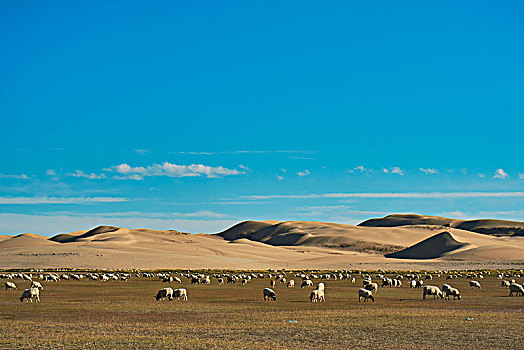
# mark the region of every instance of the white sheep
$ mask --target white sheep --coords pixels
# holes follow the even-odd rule
[[[173,298],[177,300],[179,300],[181,297],[183,301],[187,301],[188,299],[187,294],[187,290],[184,288],[179,288],[174,290],[173,291]]]
[[[313,302],[318,302],[325,301],[325,298],[324,289],[315,289],[317,290],[313,290],[310,294],[310,301]]]
[[[306,288],[313,287],[313,282],[310,280],[303,280],[302,285],[301,283],[301,288]]]
[[[41,283],[37,281],[32,281],[31,286],[31,288],[37,288],[41,290],[43,290],[43,287]]]
[[[364,286],[364,289],[371,291],[378,291],[378,285],[379,284],[375,283],[372,282]]]
[[[515,292],[517,297],[520,293],[521,296],[524,296],[524,287],[521,285],[517,283],[511,283],[509,286],[510,293],[509,296],[513,296],[513,292],[514,294]]]
[[[374,303],[375,302],[375,298],[373,297],[372,292],[366,289],[362,288],[360,288],[358,292],[359,298],[359,303],[361,300],[361,298],[364,298],[364,302],[368,301],[367,300],[367,299],[371,299]]]
[[[268,288],[264,288],[263,291],[263,293],[264,301],[269,300],[267,301],[271,300],[276,301],[276,295],[274,291],[272,289]]]
[[[156,296],[156,301],[163,300],[164,300],[167,296],[170,301],[173,299],[173,289],[169,287],[165,288],[163,288],[159,290]]]
[[[433,295],[435,300],[435,298],[439,298],[443,299],[443,294],[440,289],[436,286],[426,285],[423,289],[423,299],[426,299],[426,295]]]
[[[17,288],[16,284],[13,282],[8,282],[10,281],[6,282],[5,281],[5,286],[6,290],[11,289],[16,290]]]
[[[325,290],[325,286],[323,282],[319,282],[317,285],[317,288],[315,289],[320,290],[324,291]]]
[[[449,296],[453,296],[454,300],[456,299],[461,300],[461,298],[460,293],[458,289],[452,287],[448,287],[446,291],[446,299],[450,300],[449,299]]]
[[[287,286],[289,288],[293,288],[295,285],[295,281],[292,279],[288,281]]]
[[[510,282],[506,280],[502,280],[501,283],[501,288],[508,288],[510,284]]]
[[[474,288],[479,289],[481,288],[481,284],[477,281],[472,280],[469,282],[470,288]]]
[[[38,302],[40,301],[39,296],[39,289],[37,288],[30,288],[24,290],[20,298],[20,300],[22,303],[24,299],[28,299],[25,301],[29,301],[32,303],[33,300],[31,299],[36,298],[36,302]]]

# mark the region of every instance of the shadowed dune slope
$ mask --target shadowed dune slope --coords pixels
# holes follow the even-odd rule
[[[362,222],[357,226],[370,227],[395,227],[413,225],[430,225],[447,227],[451,227],[463,230],[494,236],[524,236],[524,222],[511,221],[487,219],[475,220],[461,220],[442,217],[417,215],[418,214],[393,214],[385,217],[372,219]]]
[[[446,253],[451,252],[468,245],[468,243],[463,243],[456,241],[449,232],[441,232],[418,243],[412,246],[395,253],[385,254],[385,257],[389,258],[406,259],[432,259],[441,257]]]

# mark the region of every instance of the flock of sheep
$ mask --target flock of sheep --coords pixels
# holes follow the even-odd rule
[[[263,289],[263,301],[276,301],[277,296],[274,290],[276,283],[283,284],[290,288],[295,287],[295,280],[286,278],[290,272],[258,273],[237,274],[233,273],[216,273],[211,276],[203,274],[182,273],[178,276],[173,276],[169,273],[154,273],[137,271],[134,276],[138,278],[159,278],[164,283],[182,283],[182,278],[189,280],[193,284],[211,284],[211,278],[215,279],[219,285],[240,282],[243,286],[253,279],[268,278],[270,286]],[[433,275],[428,274],[424,276],[410,273],[405,275],[399,274],[394,278],[386,277],[382,272],[376,275],[381,287],[402,287],[402,280],[409,279],[409,288],[421,288],[423,300],[428,296],[438,299],[462,299],[459,290],[446,283],[440,288],[434,285],[424,285],[424,280],[429,281],[433,280]],[[70,273],[57,274],[53,273],[44,274],[41,270],[37,278],[43,281],[78,280],[86,279],[104,281],[116,280],[127,281],[132,277],[130,273],[88,273],[84,274]],[[26,280],[31,282],[30,288],[24,289],[19,299],[22,303],[25,300],[29,302],[40,302],[40,292],[44,289],[40,282],[33,280],[36,276],[30,273],[12,273],[8,274],[0,274],[0,278],[13,280],[18,279]],[[309,274],[297,272],[292,276],[301,280],[300,288],[313,288],[313,279],[328,280],[346,280],[353,284],[356,283],[356,278],[350,275],[350,271],[337,272],[318,274],[313,273]],[[379,284],[372,281],[371,275],[362,272],[358,275],[363,278],[362,288],[358,289],[358,300],[376,302],[373,293],[378,291]],[[508,288],[511,296],[524,296],[524,288],[522,284],[517,283],[513,277],[521,278],[520,274],[501,273],[497,276],[501,281],[501,288]],[[176,288],[166,287],[160,289],[155,296],[156,302],[164,299],[188,301],[188,294],[186,288]],[[448,274],[446,280],[452,280],[458,278],[465,278],[469,279],[470,288],[482,289],[481,283],[473,278],[480,279],[484,278],[483,274]],[[314,302],[325,302],[325,282],[318,282],[316,287],[309,295],[309,301]],[[16,290],[18,286],[12,281],[6,281],[5,286],[6,290]],[[436,274],[437,278],[441,276],[440,272]],[[505,277],[512,280],[504,280]]]

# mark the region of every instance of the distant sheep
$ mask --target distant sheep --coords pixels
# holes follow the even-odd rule
[[[501,288],[509,288],[510,284],[510,282],[506,280],[502,280],[501,283]]]
[[[310,280],[303,280],[301,286],[301,288],[306,288],[313,287],[313,282]]]
[[[159,290],[156,296],[156,301],[163,300],[167,297],[170,301],[173,299],[173,289],[169,287],[165,288],[163,288]]]
[[[289,288],[293,288],[295,285],[295,281],[291,279],[291,280],[288,281],[287,286]]]
[[[16,290],[17,288],[16,284],[13,282],[8,282],[10,281],[6,282],[5,281],[5,286],[6,290],[11,289]]]
[[[524,287],[521,285],[517,283],[511,283],[509,286],[510,293],[509,296],[513,296],[513,292],[514,294],[515,292],[516,296],[524,296]]]
[[[477,281],[472,280],[469,282],[470,288],[482,289],[481,288],[481,284]]]
[[[274,291],[272,289],[268,288],[264,288],[263,291],[263,293],[264,301],[268,301],[271,300],[276,301],[276,295]]]
[[[439,298],[443,299],[443,294],[440,289],[436,286],[426,285],[423,289],[423,299],[426,299],[426,295],[433,295],[435,300],[435,298]]]
[[[366,289],[362,288],[360,288],[358,292],[359,298],[359,303],[361,300],[361,298],[364,298],[364,302],[368,301],[367,300],[367,299],[371,299],[374,303],[375,302],[375,298],[373,297],[372,292]]]
[[[323,282],[319,282],[317,285],[317,288],[315,289],[320,290],[324,291],[325,290],[325,286]]]
[[[313,290],[310,294],[310,301],[313,302],[320,302],[325,301],[325,298],[324,289],[321,290],[317,289],[315,290]]]
[[[270,280],[270,285],[273,289],[274,288],[276,283],[275,280]]]
[[[365,285],[363,289],[365,289],[369,291],[378,291],[378,285],[379,284],[371,282],[373,283],[370,283],[366,285]]]
[[[450,300],[448,299],[450,298],[448,297],[453,296],[454,301],[456,299],[461,300],[461,298],[459,290],[455,288],[451,287],[448,287],[446,291],[446,299]]]
[[[20,298],[20,300],[22,303],[24,299],[28,299],[25,301],[30,301],[32,304],[33,300],[31,299],[35,298],[37,303],[38,302],[40,301],[39,296],[39,289],[37,288],[30,288],[24,290]]]
[[[187,301],[188,299],[187,294],[187,290],[184,288],[180,288],[173,290],[173,299],[176,299],[177,301],[181,298],[183,301]]]

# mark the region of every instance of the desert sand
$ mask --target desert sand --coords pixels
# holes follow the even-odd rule
[[[91,230],[85,230],[49,237],[28,233],[15,236],[3,236],[0,240],[0,268],[84,268],[88,269],[109,268],[170,269],[174,268],[193,269],[205,268],[216,269],[264,269],[275,268],[298,269],[394,269],[410,270],[427,269],[518,268],[524,267],[524,237],[518,235],[524,224],[519,222],[484,220],[479,224],[451,219],[412,215],[393,215],[385,218],[368,221],[356,226],[340,224],[306,221],[244,221],[218,234],[191,234],[170,230],[130,229],[111,226],[100,226]],[[478,233],[470,230],[488,229],[489,233]]]

